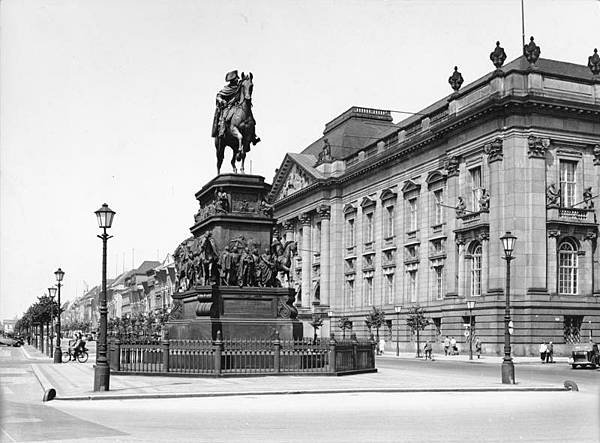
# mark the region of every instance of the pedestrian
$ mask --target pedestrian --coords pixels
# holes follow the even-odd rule
[[[480,359],[482,348],[482,344],[478,336],[476,339],[475,346],[476,350],[477,358]]]
[[[457,341],[456,340],[454,337],[451,337],[450,340],[451,351],[451,355],[457,355],[458,353]]]
[[[546,363],[554,363],[553,358],[553,344],[550,340],[547,346],[546,357]]]
[[[432,345],[429,340],[427,340],[424,346],[425,358],[426,359],[430,358],[428,359],[432,360]]]
[[[450,344],[450,340],[448,336],[446,336],[444,340],[443,347],[444,345],[444,351],[446,356],[448,355]]]
[[[539,348],[540,356],[542,363],[545,363],[546,359],[547,350],[547,346],[545,342],[542,342]]]
[[[385,343],[386,343],[384,338],[382,337],[381,336],[379,343],[379,354],[382,355],[384,354],[385,347]]]

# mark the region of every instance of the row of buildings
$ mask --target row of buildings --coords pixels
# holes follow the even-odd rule
[[[414,349],[414,340],[404,321],[407,309],[419,303],[432,321],[422,336],[440,343],[446,335],[464,339],[466,325],[473,325],[487,352],[500,353],[503,345],[506,267],[500,236],[509,231],[517,237],[512,264],[511,290],[514,352],[519,355],[536,353],[541,341],[554,341],[558,353],[593,338],[594,331],[600,334],[600,250],[598,246],[598,217],[600,172],[600,62],[591,58],[588,66],[526,56],[522,56],[461,88],[462,77],[450,83],[456,91],[406,119],[394,124],[390,111],[354,106],[325,125],[323,135],[299,153],[288,153],[277,171],[270,193],[281,238],[297,241],[299,253],[294,266],[300,316],[307,321],[317,311],[329,317],[332,333],[340,317],[350,317],[358,333],[366,333],[364,318],[373,305],[385,310],[387,322],[383,328],[390,348]],[[467,309],[467,300],[476,302],[473,311]]]
[[[171,298],[175,285],[175,268],[172,255],[168,255],[163,261],[145,261],[137,268],[125,272],[113,279],[109,279],[107,283],[107,305],[109,318],[120,318],[125,316],[151,312],[160,309],[168,308],[171,304]],[[96,286],[68,304],[62,318],[63,324],[72,324],[78,322],[88,323],[93,331],[97,328],[99,319],[98,300],[101,290],[101,286]]]

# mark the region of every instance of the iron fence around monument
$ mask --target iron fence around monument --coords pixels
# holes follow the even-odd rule
[[[295,340],[279,340],[277,335],[273,340],[257,339],[236,339],[222,340],[219,333],[217,340],[190,340],[164,339],[159,342],[143,343],[112,338],[109,348],[111,372],[121,374],[228,376],[274,375],[339,375],[364,372],[375,372],[375,343],[374,339],[359,342],[354,335],[352,340],[337,342],[335,338],[313,341],[309,339]]]

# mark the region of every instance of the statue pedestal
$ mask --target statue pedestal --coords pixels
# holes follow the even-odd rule
[[[220,252],[227,246],[240,248],[245,246],[256,247],[259,252],[270,247],[275,220],[262,210],[261,204],[266,197],[270,190],[270,185],[266,184],[263,177],[255,175],[233,174],[221,174],[210,181],[199,191],[195,195],[200,207],[198,212],[195,216],[195,223],[190,229],[194,237],[199,237],[210,230]]]
[[[190,339],[215,340],[219,329],[225,338],[271,339],[277,330],[281,339],[287,340],[303,338],[302,322],[296,320],[297,311],[294,306],[295,292],[293,288],[237,286],[241,283],[260,281],[257,274],[252,275],[251,269],[260,269],[257,261],[261,261],[262,283],[266,286],[276,284],[271,277],[276,271],[275,261],[270,252],[275,222],[270,206],[264,202],[271,188],[260,175],[222,174],[209,181],[195,196],[200,207],[195,217],[195,223],[190,229],[195,239],[185,240],[175,253],[179,292],[173,294],[173,310],[167,325],[170,339]],[[210,238],[210,246],[215,252],[208,258],[201,245],[200,239]],[[242,259],[246,259],[244,269],[252,278],[241,279],[237,268],[241,266]]]
[[[241,338],[272,339],[276,330],[282,340],[300,339],[303,335],[302,323],[296,319],[297,311],[293,304],[295,291],[291,288],[272,288],[221,286],[200,286],[188,291],[173,295],[175,311],[167,325],[170,339],[216,340],[217,331],[221,330],[224,339]]]

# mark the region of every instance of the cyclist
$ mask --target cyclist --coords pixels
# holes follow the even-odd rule
[[[73,355],[73,360],[76,360],[78,354],[84,350],[85,350],[85,343],[82,338],[82,334],[78,333],[76,337],[76,339],[72,346],[71,350]]]

